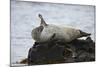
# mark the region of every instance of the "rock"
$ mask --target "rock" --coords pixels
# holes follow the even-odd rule
[[[65,49],[64,47],[58,46],[56,43],[55,45],[52,41],[52,43],[37,43],[39,44],[35,43],[35,47],[34,44],[32,48],[30,48],[28,58],[28,62],[29,66],[31,64],[38,64],[49,63],[53,63],[55,61],[62,60],[60,61],[64,60],[63,53]],[[37,44],[37,45],[36,46],[36,44]],[[52,45],[54,46],[51,46]],[[49,46],[49,47],[48,48],[48,46]]]
[[[42,43],[35,42],[35,43],[30,49],[28,53],[28,65],[34,65],[45,64],[49,64],[62,63],[81,62],[91,61],[95,61],[95,43],[93,41],[89,36],[86,40],[81,40],[77,39],[72,41],[73,42],[67,43],[66,43],[59,41],[54,41]]]
[[[25,59],[24,59],[19,62],[16,62],[22,64],[27,64],[28,60],[26,57]]]

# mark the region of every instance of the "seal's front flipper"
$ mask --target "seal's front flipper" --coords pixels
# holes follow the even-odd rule
[[[54,41],[54,39],[56,35],[55,33],[51,36],[50,41]]]
[[[80,30],[79,29],[81,36],[79,37],[90,36],[92,34],[84,32]]]
[[[38,15],[41,20],[41,24],[39,25],[43,26],[47,26],[47,25],[43,18],[41,14],[38,14]]]

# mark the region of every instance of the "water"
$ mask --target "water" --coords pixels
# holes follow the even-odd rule
[[[20,65],[15,62],[18,62],[27,57],[29,48],[33,45],[34,41],[31,36],[31,32],[33,28],[39,26],[40,21],[38,17],[39,12],[41,14],[42,14],[45,20],[48,24],[53,24],[61,26],[71,26],[82,30],[86,32],[88,32],[92,34],[91,36],[94,41],[95,37],[94,30],[95,21],[94,23],[95,19],[95,13],[94,15],[95,8],[94,6],[90,6],[74,5],[57,4],[46,3],[32,2],[13,1],[11,1],[11,65]]]

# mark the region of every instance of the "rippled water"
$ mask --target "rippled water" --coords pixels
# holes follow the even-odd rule
[[[92,34],[91,36],[94,41],[95,36],[94,34],[95,16],[94,11],[95,13],[95,7],[93,6],[88,6],[78,5],[62,4],[48,3],[32,2],[13,1],[11,1],[11,64],[14,65],[18,64],[15,62],[18,62],[23,59],[27,57],[28,52],[29,48],[33,45],[34,41],[31,36],[31,31],[34,27],[39,26],[40,21],[38,17],[38,15],[39,13],[43,15],[44,18],[47,23],[52,24],[59,25],[70,26],[81,29],[82,30],[86,32],[88,32]]]

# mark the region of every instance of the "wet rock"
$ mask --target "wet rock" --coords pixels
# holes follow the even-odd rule
[[[82,40],[78,39],[74,40],[73,41],[69,43],[65,43],[60,41],[54,41],[42,43],[35,42],[35,43],[30,49],[28,53],[28,64],[30,65],[45,64],[49,64],[62,63],[81,62],[91,61],[95,61],[95,43],[91,39],[89,36],[86,40]]]

